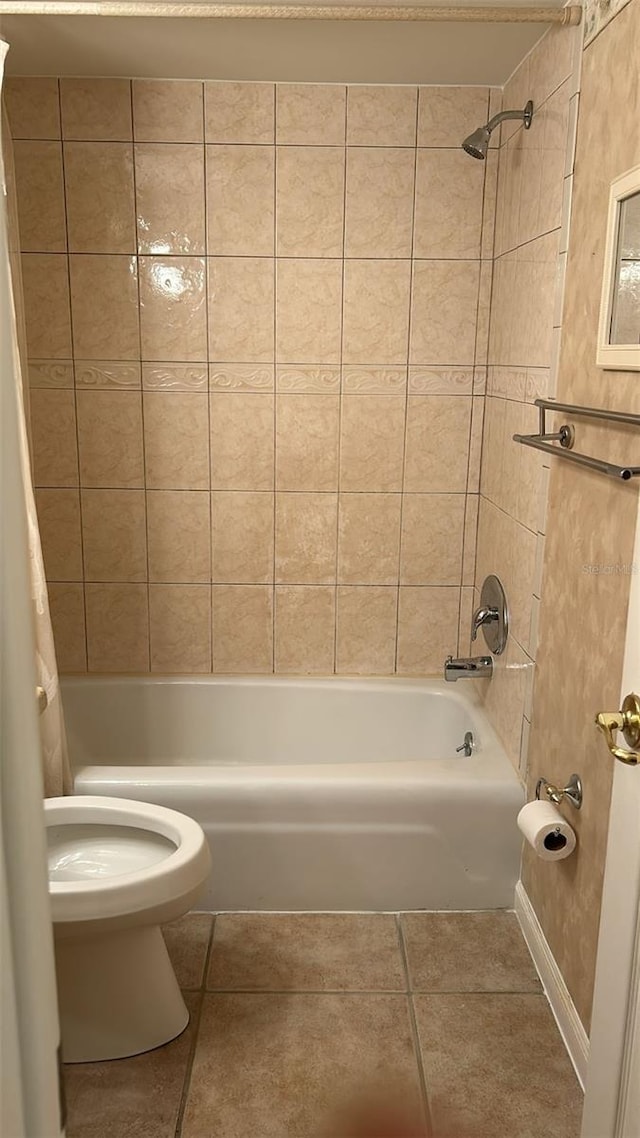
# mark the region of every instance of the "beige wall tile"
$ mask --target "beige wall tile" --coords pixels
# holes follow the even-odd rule
[[[274,251],[274,202],[275,166],[274,149],[263,146],[218,145],[206,147],[207,213],[207,237],[209,254],[220,256],[272,256]]]
[[[341,584],[382,585],[396,584],[398,579],[400,540],[401,494],[343,494],[339,498],[338,558],[338,580]]]
[[[296,259],[277,261],[276,360],[280,362],[338,363],[340,359],[342,273],[342,262],[338,260],[314,260]]]
[[[419,149],[417,153],[417,170],[414,256],[427,258],[468,258],[479,257],[481,236],[485,163],[471,161],[459,146],[457,150],[439,149]]]
[[[81,495],[82,527],[85,580],[96,582],[142,582],[147,580],[147,556],[145,498],[144,490],[83,490]]]
[[[209,380],[211,392],[256,393],[268,393],[273,391],[275,384],[274,369],[271,365],[262,367],[251,365],[216,363],[209,366]]]
[[[389,675],[395,671],[397,607],[397,588],[373,587],[351,587],[339,586],[337,590],[337,644],[336,671],[342,674]]]
[[[133,161],[132,146],[126,143],[86,142],[64,142],[64,155],[66,199],[70,253],[132,253],[136,251]]]
[[[42,139],[57,139],[61,138],[58,86],[58,79],[46,77],[40,78],[7,76],[4,81],[3,92],[8,114],[12,138],[33,140]]]
[[[52,360],[28,360],[28,380],[30,388],[44,388],[49,389],[74,388],[74,370],[72,361]]]
[[[69,358],[71,354],[71,334],[67,256],[32,253],[22,256],[22,279],[25,311],[27,346],[29,356],[35,358]]]
[[[267,583],[273,581],[274,549],[274,501],[272,493],[214,492],[212,496],[212,518],[213,580],[218,583]]]
[[[405,585],[458,585],[461,579],[465,504],[465,496],[461,494],[407,494],[404,499],[402,517],[402,538],[400,572],[400,582]]]
[[[136,260],[132,257],[110,256],[76,255],[69,258],[74,351],[75,357],[83,359],[139,360],[140,354],[138,293]]]
[[[225,82],[206,82],[205,87],[205,106],[206,140],[210,143],[265,144],[274,143],[274,85],[269,83]]]
[[[192,81],[171,81],[148,79],[134,79],[132,83],[133,131],[136,141],[148,142],[197,143],[203,141],[203,83]]]
[[[142,387],[147,390],[158,390],[192,392],[206,391],[208,387],[208,368],[206,364],[196,365],[178,364],[173,363],[166,365],[158,365],[146,364],[142,365]]]
[[[87,361],[75,360],[75,384],[77,388],[105,388],[118,390],[139,389],[141,385],[141,365],[136,362],[123,363],[118,361]]]
[[[178,673],[206,673],[211,671],[211,588],[207,585],[162,585],[152,584],[149,589],[150,660],[151,672]]]
[[[460,588],[421,588],[402,586],[399,593],[397,671],[401,674],[440,674],[447,655],[454,652],[457,644]]]
[[[464,365],[474,363],[474,351],[479,281],[479,261],[432,260],[414,262],[410,360],[414,364],[433,364]]]
[[[406,492],[450,492],[463,493],[466,488],[468,460],[468,445],[471,408],[471,399],[467,397],[435,396],[408,396],[407,431],[404,488]]]
[[[345,363],[407,364],[411,267],[409,260],[352,260],[345,263],[343,358]]]
[[[329,674],[333,672],[335,631],[335,589],[331,587],[302,587],[282,586],[275,589],[275,671],[280,673],[307,674]]]
[[[344,86],[325,84],[288,84],[278,83],[276,87],[276,140],[277,144],[300,145],[344,145],[345,138],[346,90]]]
[[[81,536],[80,529],[80,508],[78,491],[74,489],[40,489],[35,494],[39,532],[44,559],[47,581],[61,582],[82,581],[83,577]]]
[[[33,451],[33,480],[35,486],[69,487],[78,486],[78,459],[76,435],[76,417],[73,391],[64,390],[32,389],[30,393],[30,420]]]
[[[469,444],[469,459],[467,483],[467,492],[472,493],[478,493],[480,486],[480,478],[485,400],[484,396],[474,395],[472,403],[472,417]]]
[[[129,141],[132,137],[131,92],[129,79],[79,78],[61,78],[60,83],[60,95],[62,119],[62,135],[64,139],[104,141]]]
[[[276,497],[276,540],[275,565],[276,581],[280,583],[321,584],[336,582],[337,516],[337,495],[324,493],[279,493]]]
[[[416,146],[417,88],[406,86],[362,86],[348,87],[347,130],[347,145],[374,146]]]
[[[142,584],[87,584],[85,588],[86,604],[88,666],[89,672],[121,672],[130,673],[149,672],[149,627],[147,586]]]
[[[330,491],[338,489],[338,452],[340,404],[338,395],[293,394],[276,396],[276,486],[278,490]]]
[[[158,254],[199,254],[205,252],[205,216],[204,153],[201,147],[185,144],[137,143],[134,149],[135,163],[138,250],[143,253]]]
[[[78,420],[78,434],[81,484],[85,487],[98,488],[138,488],[144,486],[141,395],[134,391],[77,391],[76,396]]]
[[[342,369],[343,373],[343,391],[347,394],[395,394],[407,392],[407,367],[347,366]]]
[[[414,194],[415,150],[406,148],[354,148],[347,149],[346,223],[345,232],[345,257],[404,258],[411,256]]]
[[[464,532],[464,543],[463,562],[462,583],[466,586],[473,586],[475,579],[475,571],[478,515],[479,505],[479,494],[468,494],[466,498]]]
[[[399,491],[402,486],[402,473],[406,401],[404,396],[344,395],[342,403],[340,465],[340,486],[343,491]]]
[[[474,389],[474,369],[470,367],[464,368],[442,368],[410,367],[408,389],[411,394],[440,395],[471,395]]]
[[[198,393],[183,394],[170,392],[146,391],[144,395],[144,426],[146,482],[148,488],[205,490],[209,488],[209,437],[208,403],[206,394]]]
[[[20,247],[22,251],[43,253],[66,252],[66,235],[61,144],[53,141],[17,141],[13,144],[19,224]]]
[[[192,257],[182,258],[140,257],[139,262],[140,284],[140,323],[142,358],[146,360],[158,360],[205,361],[207,356],[206,288],[204,259]]]
[[[273,587],[264,585],[214,585],[213,590],[213,671],[220,673],[271,673],[273,669]]]
[[[211,439],[211,485],[214,490],[251,490],[256,491],[273,490],[274,483],[274,397],[270,394],[212,392],[210,399]]]
[[[485,87],[424,86],[419,88],[418,129],[418,146],[423,147],[458,147],[464,139],[478,126],[486,122],[489,116],[489,90]]]
[[[148,491],[147,496],[147,520],[149,580],[153,582],[178,583],[203,583],[211,581],[211,530],[209,493],[201,491]]]
[[[316,367],[296,365],[278,366],[276,377],[276,388],[278,392],[303,392],[323,394],[339,393],[341,384],[341,370],[339,366],[322,366]]]
[[[343,148],[323,147],[286,147],[277,147],[276,209],[277,233],[276,252],[278,256],[313,257],[341,257],[343,248],[345,153]]]
[[[87,672],[87,659],[85,625],[84,588],[83,584],[53,583],[47,585],[50,614],[52,623],[57,665],[60,673]]]
[[[272,259],[242,258],[208,258],[209,286],[209,349],[211,359],[232,362],[272,362],[274,357],[274,263]]]

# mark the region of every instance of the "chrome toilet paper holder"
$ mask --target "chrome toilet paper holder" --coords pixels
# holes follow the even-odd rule
[[[552,783],[544,777],[537,779],[535,794],[536,800],[540,800],[543,791],[549,801],[557,805],[566,799],[577,810],[581,809],[583,798],[583,790],[581,778],[575,773],[570,776],[568,784],[564,787],[559,787]]]

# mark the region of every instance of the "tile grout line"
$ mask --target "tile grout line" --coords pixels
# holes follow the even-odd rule
[[[204,1000],[207,993],[206,984],[212,951],[216,920],[217,916],[213,915],[211,928],[208,940],[201,983],[198,991],[200,996],[196,1012],[193,1018],[193,1040],[191,1044],[190,1051],[186,1066],[181,1096],[177,1114],[174,1132],[174,1138],[181,1138],[183,1121],[190,1090],[192,1073],[196,1055]]]
[[[418,152],[420,108],[420,87],[416,88],[415,129],[415,144],[413,148],[413,186],[411,224],[411,240],[409,254],[409,283],[406,362],[405,373],[405,395],[404,422],[402,446],[402,472],[401,477],[398,543],[397,554],[397,570],[395,634],[393,673],[398,675],[400,603],[402,571],[402,543],[405,486],[406,481],[407,437],[409,418],[409,373],[411,361],[411,346],[415,260],[415,235],[418,193]]]
[[[408,957],[402,922],[402,913],[397,913],[396,921],[399,949],[406,980],[406,989],[408,1013],[413,1046],[417,1069],[422,1102],[428,1134],[432,1135],[433,1131],[426,1076],[422,1054],[411,985],[411,977],[409,968]]]
[[[208,476],[209,560],[209,673],[214,674],[215,651],[213,566],[214,562],[213,537],[213,447],[212,424],[210,365],[210,320],[209,259],[208,255],[209,233],[208,206],[208,161],[205,82],[201,83],[201,91],[203,182],[204,240],[204,278],[205,300],[205,321],[207,352],[206,374],[207,384],[208,446]]]
[[[69,317],[71,362],[73,385],[73,399],[75,422],[75,436],[77,456],[78,490],[78,515],[80,535],[80,549],[82,572],[81,586],[82,590],[84,630],[84,653],[85,671],[89,674],[89,652],[87,610],[85,549],[82,500],[82,483],[80,465],[80,451],[78,417],[78,398],[75,367],[76,361],[73,328],[73,314],[71,298],[71,273],[69,232],[65,159],[65,150],[62,121],[62,95],[59,77],[56,82],[60,123],[60,152],[65,231],[67,283],[69,291],[68,307]]]
[[[335,534],[336,532],[333,638],[333,673],[338,674],[339,620],[338,613],[339,565],[341,500],[342,419],[344,394],[343,385],[344,361],[345,294],[346,274],[346,236],[348,157],[347,137],[348,133],[348,88],[345,84],[343,167],[343,207],[342,230],[342,261],[340,311],[340,346],[339,381],[338,422],[337,426],[336,513]]]

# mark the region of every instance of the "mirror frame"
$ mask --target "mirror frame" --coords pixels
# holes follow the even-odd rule
[[[640,370],[640,343],[635,345],[613,344],[609,343],[609,335],[614,294],[617,281],[617,255],[620,206],[621,202],[640,191],[640,165],[633,168],[613,181],[610,188],[600,311],[596,360],[597,365],[605,369],[624,370]]]

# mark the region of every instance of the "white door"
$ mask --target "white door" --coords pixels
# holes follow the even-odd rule
[[[604,738],[602,760],[615,763],[596,977],[589,1063],[581,1138],[640,1138],[640,764],[632,767],[608,757]],[[621,700],[630,692],[640,693],[640,514],[639,510],[631,582],[631,594]]]

